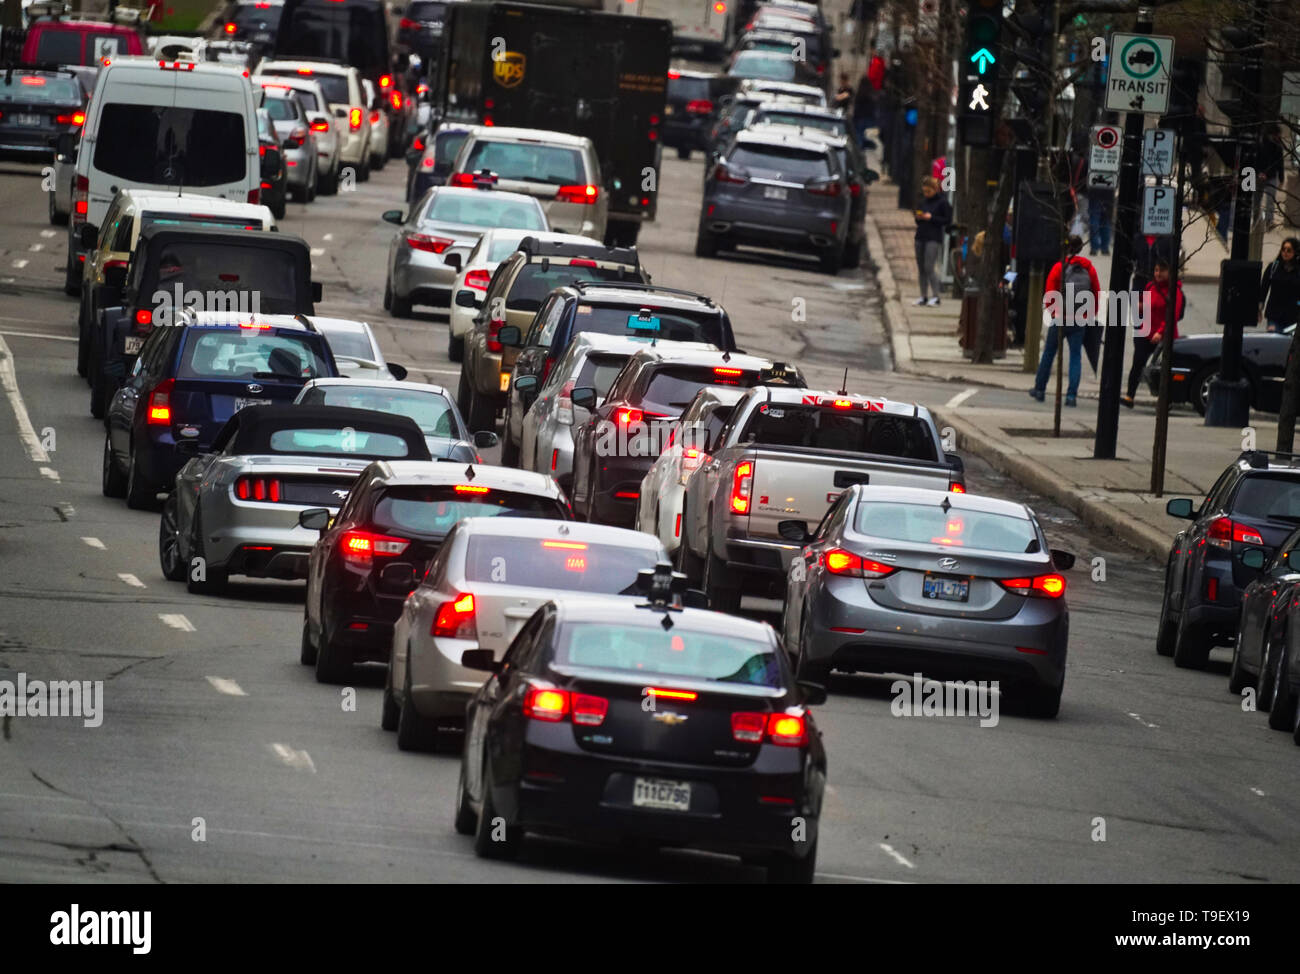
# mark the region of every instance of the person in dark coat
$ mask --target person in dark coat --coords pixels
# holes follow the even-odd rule
[[[1260,285],[1261,304],[1260,317],[1267,322],[1267,331],[1278,332],[1300,320],[1300,239],[1289,237],[1283,241],[1277,258],[1265,268]]]
[[[853,101],[852,118],[855,132],[860,147],[866,136],[866,130],[874,124],[876,91],[865,71],[858,84]]]
[[[939,181],[932,176],[926,176],[922,182],[922,199],[914,214],[916,222],[915,241],[915,250],[918,269],[920,296],[913,304],[919,305],[936,306],[940,304],[941,285],[939,280],[938,263],[946,235],[945,231],[952,218],[951,206],[940,188]]]

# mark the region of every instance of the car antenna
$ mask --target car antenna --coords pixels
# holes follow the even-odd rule
[[[848,367],[846,367],[844,372],[844,376],[842,386],[839,391],[839,395],[848,396],[847,387],[847,379]]]

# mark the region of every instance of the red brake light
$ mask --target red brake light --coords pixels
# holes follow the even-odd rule
[[[781,746],[803,746],[807,740],[807,727],[805,718],[801,715],[775,713],[770,715],[768,722],[767,729],[771,743]]]
[[[404,236],[408,243],[413,249],[441,254],[454,243],[454,240],[413,232],[409,232]]]
[[[375,556],[392,556],[401,554],[411,544],[408,540],[361,530],[349,530],[343,534],[340,540],[340,549],[345,561],[361,565],[371,565]]]
[[[726,12],[727,6],[724,0],[718,0],[713,5],[713,10],[717,13],[721,14]]]
[[[721,376],[736,377],[744,375],[744,370],[735,368],[715,367],[712,371],[717,375]]]
[[[482,291],[486,291],[490,282],[491,273],[484,269],[476,269],[467,272],[464,282],[465,286],[471,288]]]
[[[494,352],[499,353],[503,351],[504,347],[498,339],[499,332],[505,324],[505,320],[493,318],[489,322],[488,332],[486,338],[486,347],[489,352]]]
[[[680,78],[680,72],[671,70],[667,74],[667,78],[670,80],[676,80]]]
[[[651,695],[657,698],[680,700],[690,702],[698,699],[698,693],[694,691],[688,691],[649,687],[646,692]]]
[[[254,189],[249,191],[246,198],[248,203],[253,204],[260,204],[260,189]]]
[[[228,34],[234,34],[237,30],[237,26],[234,22],[229,22],[224,25],[224,31]]]
[[[174,383],[174,379],[169,378],[160,383],[151,392],[148,404],[147,425],[170,425],[171,421],[170,396]]]
[[[583,258],[574,258],[569,261],[569,266],[578,266],[583,267],[596,268],[597,264],[595,260]]]
[[[713,111],[713,104],[710,100],[697,99],[688,101],[685,107],[687,112],[691,114],[707,114]]]
[[[741,713],[732,713],[731,720],[733,738],[738,741],[745,742],[761,742],[767,727],[767,715],[760,713]]]
[[[402,17],[399,22],[399,29],[406,30],[413,30],[418,28],[418,23],[405,17]]]
[[[948,488],[950,492],[954,493],[963,494],[967,492],[963,482],[957,480],[951,480]]]
[[[644,417],[644,412],[637,408],[629,407],[616,410],[615,415],[615,420],[618,425],[622,427],[629,427],[634,423],[639,423],[643,421]]]
[[[402,107],[402,96],[400,92],[394,89],[390,94],[390,100],[392,105],[395,110],[400,110]]]
[[[1257,545],[1263,545],[1263,539],[1254,529],[1236,522],[1226,516],[1222,516],[1211,521],[1207,528],[1207,539],[1209,543],[1217,547],[1230,548],[1233,542]]]
[[[571,550],[585,550],[589,547],[586,543],[578,542],[571,542],[548,540],[543,540],[542,547],[549,548]]]
[[[361,127],[363,116],[361,108],[352,108],[349,113],[349,122],[351,130],[357,130]]]
[[[388,89],[392,84],[392,79],[390,75],[386,74],[379,77],[379,85],[381,89]]]
[[[733,476],[733,486],[730,501],[730,509],[732,513],[748,515],[750,509],[751,495],[753,479],[754,461],[742,461],[735,469]]]
[[[413,142],[412,148],[416,151],[424,151],[426,146],[421,137],[417,136]]]
[[[234,486],[236,497],[241,500],[268,501],[275,503],[280,502],[282,497],[282,485],[280,481],[274,478],[254,476],[243,476],[238,478]]]
[[[834,197],[838,197],[842,189],[841,183],[837,180],[832,180],[824,182],[810,183],[805,186],[806,191],[812,194]]]
[[[555,358],[548,356],[545,361],[543,366],[543,370],[540,382],[545,383],[548,378],[555,363]]]
[[[569,712],[569,694],[563,690],[534,686],[528,686],[523,704],[523,712],[525,716],[533,719],[551,722],[561,722]]]
[[[324,132],[329,131],[330,127],[329,122],[323,120],[319,120],[312,123],[310,127],[313,131]]]
[[[313,69],[305,67],[299,67],[296,72],[300,75],[309,76],[313,74]]]
[[[608,711],[609,703],[608,699],[592,695],[574,693],[571,697],[572,722],[576,724],[592,726],[598,726],[603,723]]]
[[[859,198],[861,195],[861,185],[856,182],[850,183],[850,195],[854,198]]]
[[[743,184],[747,182],[746,178],[735,173],[724,163],[719,163],[714,170],[713,177],[716,182],[726,183]]]
[[[454,489],[457,494],[467,494],[484,495],[490,493],[490,488],[482,486],[470,485],[456,485]]]
[[[135,314],[135,321],[137,325],[151,325],[152,321],[152,312],[148,309],[138,309]]]
[[[56,123],[60,125],[72,125],[79,126],[85,121],[85,114],[82,112],[56,115]]]
[[[999,580],[999,584],[1006,589],[1018,595],[1057,598],[1064,594],[1066,587],[1066,581],[1063,576],[1053,573],[1038,576],[1007,579]]]
[[[832,549],[824,553],[822,560],[826,570],[832,574],[852,577],[871,578],[882,578],[897,570],[892,566],[860,557],[850,552],[840,549]]]
[[[372,110],[370,114],[371,125],[377,125],[380,120],[380,112],[377,110]]]
[[[576,184],[574,185],[565,185],[560,187],[555,197],[557,201],[582,204],[595,204],[599,195],[599,188],[590,184],[583,185]]]
[[[475,620],[475,604],[473,594],[458,595],[456,599],[441,604],[431,626],[430,634],[436,637],[467,639],[475,639],[477,635]]]
[[[21,79],[21,84],[29,86],[44,86],[46,82],[44,77],[36,76],[23,76]]]

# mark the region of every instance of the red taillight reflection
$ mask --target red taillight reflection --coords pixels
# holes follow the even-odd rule
[[[430,633],[436,637],[466,639],[475,639],[477,634],[475,619],[475,601],[472,594],[465,593],[450,601],[441,604],[431,626]]]
[[[599,196],[599,188],[590,184],[580,185],[562,185],[557,192],[556,201],[581,204],[595,204]]]

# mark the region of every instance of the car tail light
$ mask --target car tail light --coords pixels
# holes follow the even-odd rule
[[[953,493],[957,493],[962,494],[966,493],[966,488],[963,482],[959,480],[950,480],[950,482],[948,490]]]
[[[418,28],[418,22],[412,20],[408,18],[404,17],[399,20],[399,29],[406,30],[414,30]]]
[[[472,594],[458,594],[455,599],[440,604],[429,633],[436,637],[464,639],[475,639],[477,635],[475,619],[475,602]]]
[[[1223,548],[1230,548],[1233,542],[1257,545],[1263,545],[1263,539],[1254,529],[1234,521],[1226,516],[1220,516],[1209,523],[1207,527],[1207,541],[1212,545]]]
[[[135,314],[135,325],[148,326],[152,324],[152,312],[148,309],[138,309]]]
[[[460,187],[473,187],[473,174],[469,173],[455,173],[450,176],[449,185]]]
[[[733,170],[725,163],[719,163],[716,167],[713,174],[713,178],[715,182],[724,183],[743,184],[748,181],[745,176]]]
[[[801,714],[740,712],[731,714],[731,722],[733,737],[737,742],[758,743],[766,740],[775,745],[797,747],[805,745],[808,739],[807,719]]]
[[[313,73],[313,69],[306,67],[297,67],[297,74],[305,76],[311,76]]]
[[[425,150],[426,146],[423,140],[420,136],[416,136],[412,145],[413,150],[422,152]]]
[[[459,494],[469,494],[484,495],[490,493],[491,488],[473,485],[456,485],[453,490]]]
[[[328,132],[330,129],[330,122],[322,120],[318,120],[313,122],[312,122],[310,127],[312,131],[323,132]]]
[[[304,127],[300,127],[293,130],[283,143],[285,147],[291,149],[301,147],[308,136],[308,129]]]
[[[1007,590],[1019,595],[1049,598],[1058,598],[1064,594],[1066,587],[1066,580],[1062,575],[1051,573],[1038,576],[1007,579],[998,580],[999,584]]]
[[[761,713],[738,712],[731,715],[732,738],[739,742],[757,743],[762,741],[766,731],[768,715]]]
[[[414,232],[406,232],[405,238],[409,246],[417,250],[441,254],[453,244],[455,240]]]
[[[271,184],[266,182],[261,182],[261,189],[266,190],[271,188]]]
[[[390,102],[395,110],[401,110],[402,106],[402,93],[394,89],[390,94]]]
[[[163,70],[191,72],[195,69],[195,62],[190,62],[174,61],[169,64],[161,59],[158,63],[159,68]]]
[[[892,566],[864,558],[842,549],[830,549],[822,557],[822,562],[828,572],[835,575],[877,579],[892,574],[896,569]]]
[[[498,353],[502,352],[504,347],[498,339],[499,332],[506,323],[504,319],[498,319],[494,318],[489,321],[486,343],[486,347],[489,352],[494,352]]]
[[[392,77],[386,73],[379,78],[379,87],[382,89],[386,89],[392,86]]]
[[[85,218],[88,212],[89,181],[87,176],[77,175],[74,182],[73,195],[73,206],[74,222],[85,222]]]
[[[283,483],[274,477],[258,476],[241,476],[236,481],[234,487],[236,499],[277,503],[281,501],[283,494]]]
[[[680,78],[680,72],[673,70],[669,70],[666,77],[670,80],[676,80]]]
[[[349,113],[349,122],[351,130],[355,131],[360,129],[363,118],[363,114],[361,108],[352,108]]]
[[[608,711],[609,703],[608,699],[592,695],[573,693],[571,697],[570,706],[573,724],[592,726],[598,726],[603,723]]]
[[[224,25],[224,29],[225,33],[230,34],[235,34],[237,30],[237,26],[234,22],[229,22]]]
[[[260,189],[251,189],[247,195],[247,202],[250,204],[260,204]]]
[[[615,420],[617,425],[626,429],[635,423],[640,423],[644,421],[645,414],[642,410],[634,407],[619,408],[615,412]]]
[[[526,692],[523,703],[523,713],[528,718],[550,722],[562,722],[569,712],[570,702],[568,691],[534,685],[530,685]]]
[[[490,272],[484,269],[475,269],[466,273],[464,283],[466,287],[485,292],[490,282],[491,276]]]
[[[60,125],[68,125],[79,126],[84,123],[85,117],[85,113],[80,111],[68,114],[61,114],[56,117],[56,123]]]
[[[856,182],[852,182],[849,187],[851,198],[860,198],[861,194],[861,185]]]
[[[562,425],[569,426],[573,425],[573,406],[571,396],[575,384],[573,380],[568,380],[562,387],[557,397],[556,404],[556,422]],[[557,457],[553,457],[552,469],[554,469]]]
[[[555,197],[557,201],[581,204],[595,204],[599,196],[599,188],[590,184],[576,184],[574,185],[564,185],[559,188]]]
[[[692,100],[687,102],[685,108],[688,113],[693,114],[707,114],[713,111],[713,103],[708,100],[698,100]]]
[[[360,565],[371,565],[375,556],[393,556],[401,554],[410,544],[409,540],[361,530],[350,530],[343,533],[340,539],[340,551],[345,561]]]
[[[380,114],[381,114],[379,110],[372,110],[370,114],[370,120],[372,125],[377,125],[380,120]]]
[[[805,185],[805,190],[811,194],[832,197],[837,197],[841,194],[842,186],[838,179],[832,179],[830,180],[818,181],[809,183]]]
[[[702,451],[694,448],[684,448],[681,457],[679,483],[684,485],[689,477],[703,462],[705,455]]]
[[[147,425],[171,425],[171,418],[170,397],[175,380],[170,378],[159,383],[150,394],[147,409]]]
[[[737,465],[733,475],[733,482],[730,500],[730,509],[732,513],[748,515],[750,509],[751,495],[753,481],[754,461],[744,461]]]

